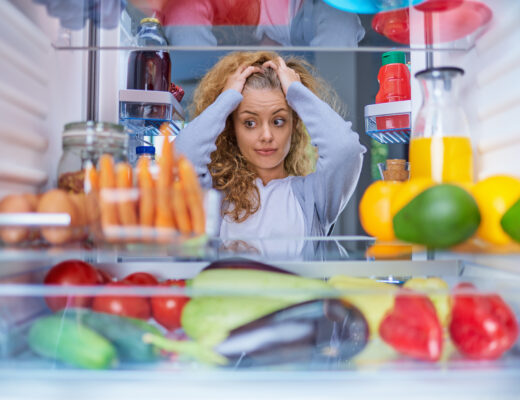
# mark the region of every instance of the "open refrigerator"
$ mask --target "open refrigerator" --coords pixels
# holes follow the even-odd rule
[[[339,275],[367,278],[398,286],[415,277],[440,277],[452,288],[461,282],[472,282],[481,293],[498,293],[520,319],[519,248],[484,250],[474,247],[442,252],[399,243],[397,253],[382,255],[371,252],[376,239],[365,236],[334,236],[323,238],[286,238],[254,239],[254,247],[230,246],[210,232],[203,239],[165,243],[108,243],[101,241],[58,246],[32,244],[0,247],[0,397],[17,399],[36,398],[198,398],[344,398],[351,395],[372,398],[517,398],[520,391],[520,348],[518,343],[497,361],[473,361],[461,356],[447,340],[442,358],[433,364],[398,355],[375,335],[368,336],[360,353],[345,360],[302,360],[242,368],[240,363],[220,368],[189,358],[164,357],[153,363],[120,362],[117,366],[103,370],[87,370],[37,355],[28,347],[28,332],[37,319],[51,314],[46,299],[81,295],[93,298],[100,295],[147,298],[188,296],[192,298],[253,296],[241,287],[115,288],[104,293],[97,285],[71,289],[42,285],[51,267],[64,260],[79,259],[103,269],[119,280],[134,272],[148,272],[160,279],[193,280],[212,262],[240,257],[265,263],[320,282]],[[2,1],[0,8],[5,22],[0,29],[0,53],[4,59],[0,76],[1,196],[15,192],[36,192],[56,186],[63,127],[68,122],[90,120],[124,123],[124,102],[136,102],[120,92],[125,90],[128,52],[138,49],[132,39],[137,19],[149,11],[133,2],[103,0],[70,2],[77,8],[55,1],[56,8],[46,8],[44,1]],[[520,5],[506,0],[453,1],[468,12],[452,15],[457,9],[426,13],[418,8],[419,1],[374,4],[372,23],[364,26],[368,39],[356,46],[346,42],[275,46],[246,41],[252,32],[242,29],[216,29],[217,46],[188,42],[171,44],[163,50],[200,54],[198,60],[215,51],[268,49],[303,52],[379,52],[396,49],[410,53],[412,74],[427,67],[449,65],[465,68],[464,97],[472,131],[477,177],[482,178],[500,172],[520,176],[520,165],[516,159],[520,151],[518,113],[520,104],[516,81],[520,66],[520,54],[516,43],[520,32],[516,19],[520,12]],[[410,132],[377,132],[370,123],[377,116],[410,113],[413,119],[421,101],[417,83],[412,78],[412,101],[401,104],[367,106],[366,134],[385,143],[406,141]],[[368,288],[284,290],[272,288],[254,294],[260,298],[309,295],[319,298],[362,296],[367,299],[389,294]],[[180,103],[170,98],[163,102],[170,107],[167,120],[178,129],[187,117]],[[158,126],[156,121],[141,121],[149,132]],[[395,18],[400,19],[401,36],[396,37]],[[35,227],[41,222],[29,218],[23,224]],[[449,295],[449,290],[435,290],[428,294]],[[449,2],[424,1],[441,7]],[[386,40],[374,40],[375,34],[384,34]],[[339,7],[350,2],[325,2]],[[386,21],[392,29],[379,28]]]

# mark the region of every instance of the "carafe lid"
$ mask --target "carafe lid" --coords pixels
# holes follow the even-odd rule
[[[399,63],[406,64],[406,57],[404,52],[396,51],[389,51],[391,52],[386,52],[382,54],[382,64],[383,66],[388,64]]]
[[[419,71],[415,75],[416,78],[442,78],[459,75],[464,75],[464,70],[458,67],[444,66],[446,67],[434,67]]]

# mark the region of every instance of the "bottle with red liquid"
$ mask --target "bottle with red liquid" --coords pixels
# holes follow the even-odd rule
[[[382,58],[382,66],[379,71],[378,78],[380,88],[376,96],[376,103],[382,103],[407,100],[411,99],[410,74],[406,61],[405,53],[396,51],[383,53]],[[376,117],[376,124],[378,130],[410,128],[410,118],[409,114],[403,114],[401,115],[395,115]]]
[[[131,52],[129,56],[128,63],[127,88],[130,89],[168,91],[169,89],[171,74],[171,61],[168,51],[160,50],[137,50]],[[162,31],[159,20],[155,18],[145,18],[141,20],[137,35],[137,44],[140,46],[166,46],[168,43]]]

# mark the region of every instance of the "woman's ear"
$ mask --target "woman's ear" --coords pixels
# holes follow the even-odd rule
[[[297,113],[293,110],[292,112],[292,116],[293,122],[292,120],[293,126],[293,131],[297,129],[298,124],[300,121],[300,119]]]

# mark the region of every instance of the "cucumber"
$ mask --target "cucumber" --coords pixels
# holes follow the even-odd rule
[[[116,348],[120,359],[124,361],[137,362],[152,362],[158,360],[160,351],[154,345],[146,343],[142,340],[144,333],[150,333],[157,335],[162,336],[161,331],[156,327],[144,321],[136,319],[105,313],[96,312],[85,309],[69,309],[63,312],[63,315],[70,319],[74,319],[92,329],[112,342]]]
[[[44,357],[62,361],[73,366],[91,369],[106,369],[114,366],[117,362],[117,352],[115,347],[106,339],[91,329],[73,320],[55,315],[40,318],[33,323],[28,334],[28,344],[32,351],[39,355]]]

